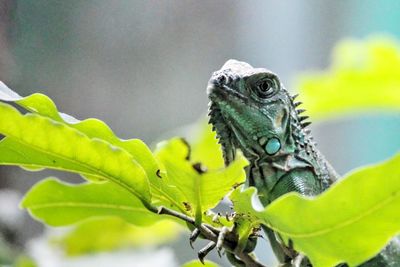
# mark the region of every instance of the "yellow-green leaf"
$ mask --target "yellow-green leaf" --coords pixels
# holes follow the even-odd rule
[[[16,260],[14,264],[13,263],[13,267],[37,267],[37,265],[32,258],[29,257],[25,255],[20,255]]]
[[[27,166],[30,162],[36,164],[34,154],[42,156],[40,158],[41,163],[47,160],[48,165],[36,165],[36,167],[54,168],[102,177],[108,179],[121,186],[146,202],[150,202],[151,197],[150,193],[149,182],[146,174],[142,167],[136,162],[130,153],[103,140],[96,138],[90,138],[83,133],[65,124],[37,114],[29,113],[25,115],[20,114],[16,109],[4,103],[0,103],[0,133],[8,137],[3,142],[19,143],[23,147],[27,148],[27,150],[16,150],[15,146],[11,145],[5,146],[10,154],[10,158],[15,159],[19,156],[19,160],[25,158]],[[27,157],[25,153],[28,152],[33,154]]]
[[[325,192],[315,198],[305,197],[295,193],[290,193],[278,199],[261,211],[254,210],[251,205],[251,196],[256,192],[255,188],[250,188],[241,193],[239,189],[233,192],[231,196],[237,212],[251,213],[261,222],[276,231],[284,238],[286,242],[290,239],[294,242],[295,249],[304,253],[308,256],[315,267],[330,267],[345,262],[352,266],[356,266],[375,256],[388,242],[394,236],[400,232],[400,154],[386,162],[354,171],[338,182]]]
[[[75,185],[64,183],[54,178],[48,178],[36,184],[25,196],[20,205],[29,211],[32,216],[52,226],[63,226],[73,224],[89,218],[113,216],[118,217],[132,224],[139,225],[148,225],[154,223],[163,218],[147,210],[140,199],[122,188],[110,182],[99,184],[91,184],[87,183],[83,184]]]
[[[143,227],[134,226],[116,217],[109,217],[105,218],[101,218],[85,221],[77,225],[73,230],[62,237],[56,240],[56,243],[62,246],[64,251],[71,256],[103,251],[107,251],[129,247],[142,247],[160,245],[175,240],[179,235],[183,228],[174,222],[169,220],[163,220],[149,226]]]
[[[190,160],[189,146],[180,138],[176,138],[160,144],[156,154],[156,156],[163,165],[171,186],[175,186],[184,197],[186,205],[186,209],[196,216],[196,220],[201,220],[203,212],[215,207],[226,194],[239,184],[245,182],[245,173],[243,168],[249,163],[243,156],[239,155],[235,161],[226,168],[215,170],[202,170],[200,165],[194,165]]]
[[[74,128],[91,138],[97,138],[105,141],[113,145],[121,148],[131,154],[135,161],[139,163],[147,173],[149,180],[153,182],[157,180],[156,174],[159,168],[155,159],[149,148],[140,139],[134,139],[124,140],[117,137],[113,132],[103,121],[92,118],[81,121],[67,114],[59,112],[53,101],[45,95],[38,93],[25,97],[20,96],[5,85],[4,83],[0,82],[0,100],[11,102],[13,102],[30,112],[43,116],[67,125],[72,128]],[[96,176],[96,175],[84,174],[84,177],[92,181],[104,181],[104,178]]]
[[[193,127],[196,133],[190,142],[191,146],[191,162],[200,162],[205,165],[209,169],[220,169],[224,167],[224,163],[221,146],[217,141],[216,132],[212,131],[212,127],[205,119],[201,120]]]
[[[400,46],[395,40],[387,37],[374,36],[364,41],[350,40],[345,40],[339,43],[334,50],[332,64],[328,70],[321,72],[312,72],[300,75],[296,86],[299,90],[300,95],[299,99],[304,102],[304,106],[307,110],[309,115],[314,119],[319,119],[331,116],[340,115],[352,112],[364,112],[372,109],[381,111],[384,110],[400,110]]]
[[[184,267],[219,267],[219,265],[215,263],[208,260],[205,260],[203,265],[199,260],[193,260],[191,261],[186,263],[181,266]]]

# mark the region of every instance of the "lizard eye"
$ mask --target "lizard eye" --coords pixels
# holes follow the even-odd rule
[[[264,79],[257,84],[253,90],[254,92],[259,98],[264,99],[271,97],[276,91],[278,88],[276,81],[269,78],[265,79]]]

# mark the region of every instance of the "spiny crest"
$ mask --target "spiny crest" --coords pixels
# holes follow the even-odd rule
[[[296,102],[295,101],[294,105],[296,108],[302,104],[304,104],[300,101]]]
[[[234,159],[235,155],[235,150],[232,144],[233,140],[231,136],[231,132],[227,126],[222,115],[220,110],[215,104],[211,102],[209,106],[209,112],[208,114],[209,118],[209,122],[212,126],[212,130],[216,132],[216,136],[219,144],[221,144],[224,160],[225,164],[228,165]]]
[[[300,114],[305,112],[307,110],[298,108],[302,103],[303,102],[299,101],[295,102],[295,100],[299,95],[300,94],[296,94],[290,97],[292,102],[292,103],[295,109],[298,116],[297,117],[300,124],[304,129],[312,123],[309,121],[306,120],[309,119],[309,116],[300,116]]]
[[[293,120],[291,125],[292,127],[292,131],[295,142],[299,150],[303,149],[308,153],[314,153],[316,144],[313,140],[311,133],[311,129],[307,128],[311,123],[308,119],[310,117],[302,114],[307,110],[299,108],[302,102],[294,100],[298,97],[298,93],[290,97],[292,104],[294,108]]]

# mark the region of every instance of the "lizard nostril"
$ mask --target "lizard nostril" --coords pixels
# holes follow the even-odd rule
[[[229,74],[225,73],[218,73],[218,74],[215,79],[215,84],[219,86],[228,85],[231,83],[232,79],[232,78]]]
[[[218,76],[217,80],[218,84],[222,85],[226,83],[227,79],[225,75],[224,74],[220,74],[222,75]]]

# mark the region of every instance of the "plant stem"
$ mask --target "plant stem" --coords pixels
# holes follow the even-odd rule
[[[180,219],[189,223],[198,228],[204,237],[209,240],[217,243],[219,234],[220,234],[220,230],[212,226],[202,223],[197,225],[194,219],[186,215],[170,209],[160,206],[156,212],[153,208],[151,211],[161,215],[162,214],[172,216]],[[259,262],[249,254],[242,251],[243,250],[236,249],[236,245],[229,242],[224,241],[223,246],[226,250],[234,254],[244,262],[246,267],[267,267]]]

